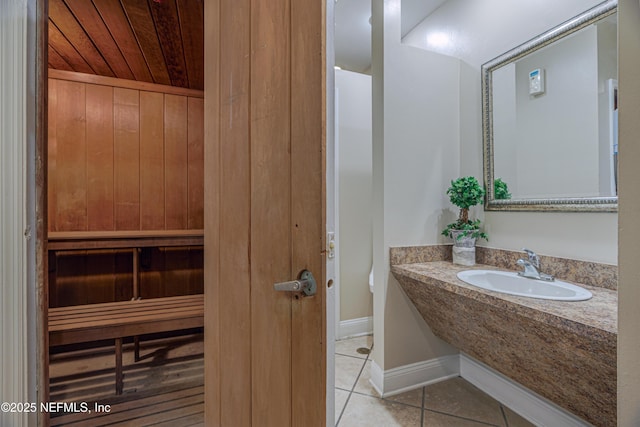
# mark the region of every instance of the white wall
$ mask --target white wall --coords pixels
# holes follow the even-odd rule
[[[338,224],[340,307],[340,321],[372,316],[373,312],[372,296],[368,284],[369,273],[372,265],[372,169],[371,76],[337,69],[335,75],[336,99],[336,134],[338,181]]]
[[[440,241],[440,230],[457,215],[453,210],[446,212],[449,207],[445,192],[450,180],[459,175],[459,60],[403,45],[400,41],[400,0],[374,0],[373,5],[373,112],[374,146],[373,151],[374,171],[374,269],[375,281],[374,304],[374,362],[385,370],[454,353],[457,351],[435,337],[389,271],[389,246],[434,244]]]
[[[481,65],[528,40],[600,3],[599,0],[570,0],[559,2],[548,0],[542,2],[513,2],[506,0],[478,0],[471,2],[463,0],[449,0],[417,26],[403,41],[407,44],[460,58],[468,64],[461,65],[460,82],[461,93],[460,128],[461,139],[460,174],[482,177],[482,148],[480,71]],[[550,213],[484,212],[477,208],[477,215],[484,218],[485,227],[490,239],[488,246],[516,250],[526,246],[541,254],[614,264],[617,264],[617,213]]]

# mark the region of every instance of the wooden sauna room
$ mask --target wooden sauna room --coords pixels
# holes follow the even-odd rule
[[[47,162],[49,394],[51,402],[86,402],[91,411],[63,410],[50,414],[50,425],[96,426],[107,425],[203,425],[203,177],[204,97],[203,0],[48,0],[48,149]]]

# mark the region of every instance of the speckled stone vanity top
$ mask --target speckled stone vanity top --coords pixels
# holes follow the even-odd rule
[[[498,307],[510,312],[516,312],[531,319],[595,339],[599,336],[603,338],[611,338],[611,334],[617,335],[617,291],[573,282],[591,291],[593,295],[591,299],[584,301],[555,301],[515,296],[507,294],[489,291],[466,283],[457,278],[456,274],[461,271],[472,269],[485,269],[509,271],[503,268],[480,264],[471,267],[456,265],[449,261],[434,261],[422,263],[392,265],[392,274],[403,276],[441,288],[450,292],[472,298],[478,301]]]
[[[477,248],[477,264],[471,267],[456,265],[451,262],[451,247],[444,244],[419,247],[391,248],[390,256],[392,273],[435,335],[457,348],[594,425],[605,427],[616,425],[617,266],[575,260],[541,256],[542,270],[562,280],[582,286],[592,292],[593,297],[585,301],[558,301],[528,298],[490,291],[465,283],[457,278],[457,272],[470,269],[482,269],[516,271],[516,261],[525,254],[514,251],[488,248]]]

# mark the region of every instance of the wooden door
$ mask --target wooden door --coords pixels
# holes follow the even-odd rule
[[[205,4],[205,203],[205,417],[207,426],[325,426],[326,345],[325,254],[325,5],[323,0],[207,0]],[[295,279],[304,268],[315,274],[319,286],[316,296],[304,297],[300,293],[274,292],[273,283]]]

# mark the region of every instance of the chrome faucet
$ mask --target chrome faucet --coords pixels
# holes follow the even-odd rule
[[[540,272],[540,260],[537,254],[529,249],[523,248],[523,250],[527,255],[529,259],[518,259],[517,264],[524,267],[524,271],[518,273],[518,275],[526,278],[530,278],[539,280],[550,281],[554,281],[554,277],[545,273]]]

